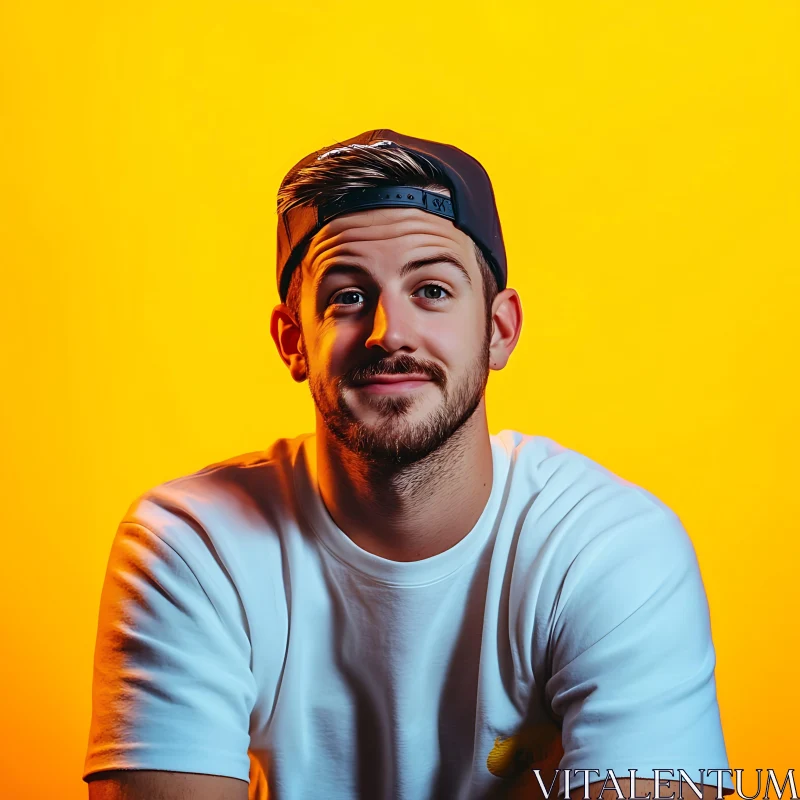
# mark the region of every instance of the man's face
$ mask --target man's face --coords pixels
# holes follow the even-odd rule
[[[450,221],[417,209],[389,208],[357,212],[335,218],[313,238],[304,259],[301,310],[302,337],[311,392],[317,408],[328,429],[346,448],[375,463],[408,464],[427,456],[451,437],[471,416],[482,400],[489,369],[489,336],[481,275],[471,239]]]

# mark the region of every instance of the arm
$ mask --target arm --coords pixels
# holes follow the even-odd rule
[[[112,546],[101,599],[92,688],[92,718],[83,778],[92,785],[92,797],[122,798],[159,797],[149,787],[162,786],[164,799],[207,796],[194,792],[199,785],[209,798],[237,800],[249,777],[250,716],[257,692],[250,664],[250,640],[238,592],[226,572],[220,568],[209,536],[201,536],[185,519],[165,510],[151,512],[150,524],[158,528],[158,535],[140,523],[126,520],[121,524]]]
[[[88,793],[89,800],[248,800],[248,783],[235,778],[201,774],[148,770],[120,770],[95,773],[89,777]]]
[[[572,562],[564,582],[552,639],[552,671],[545,690],[554,714],[562,721],[563,757],[559,765],[562,770],[592,768],[602,771],[589,777],[592,782],[605,778],[608,769],[621,779],[632,769],[637,769],[637,796],[646,796],[645,777],[656,769],[683,769],[697,778],[699,769],[724,769],[728,767],[716,694],[715,663],[707,600],[693,547],[679,519],[672,512],[655,509],[623,519],[592,538]],[[610,781],[602,800],[614,800],[618,796]],[[684,783],[684,800],[696,800],[697,795]],[[731,792],[730,777],[723,775],[723,786]],[[662,785],[659,795],[669,797],[671,790]],[[716,794],[716,784],[705,790]]]

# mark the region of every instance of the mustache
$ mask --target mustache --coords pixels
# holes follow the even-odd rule
[[[340,380],[343,385],[366,381],[378,376],[385,375],[422,374],[429,378],[436,383],[443,386],[446,380],[445,372],[441,367],[433,362],[415,359],[407,355],[400,355],[389,360],[385,359],[366,366],[355,368],[346,373]]]

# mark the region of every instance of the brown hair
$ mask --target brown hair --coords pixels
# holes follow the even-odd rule
[[[425,157],[398,147],[386,148],[352,147],[307,165],[284,179],[277,196],[277,209],[279,214],[297,206],[316,206],[339,199],[352,189],[397,185],[413,186],[434,191],[448,190],[453,195],[453,189],[443,172]],[[491,318],[492,303],[499,290],[496,279],[480,247],[472,240],[482,279],[488,325]],[[300,298],[302,282],[302,270],[298,265],[292,274],[285,303],[300,325]]]

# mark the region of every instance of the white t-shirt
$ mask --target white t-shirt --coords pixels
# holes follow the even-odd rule
[[[250,781],[250,797],[283,800],[330,798],[484,798],[496,796],[531,779],[533,768],[594,769],[589,780],[623,777],[653,778],[653,770],[728,769],[715,688],[715,663],[707,601],[693,547],[678,517],[655,496],[548,438],[505,431],[492,437],[493,485],[489,501],[474,528],[455,547],[416,562],[392,562],[364,551],[334,524],[318,493],[313,435],[278,441],[267,451],[239,456],[154,488],[132,503],[114,538],[102,594],[93,679],[93,715],[83,776],[111,769],[151,769],[224,775]],[[583,773],[573,774],[571,787],[582,784]]]

